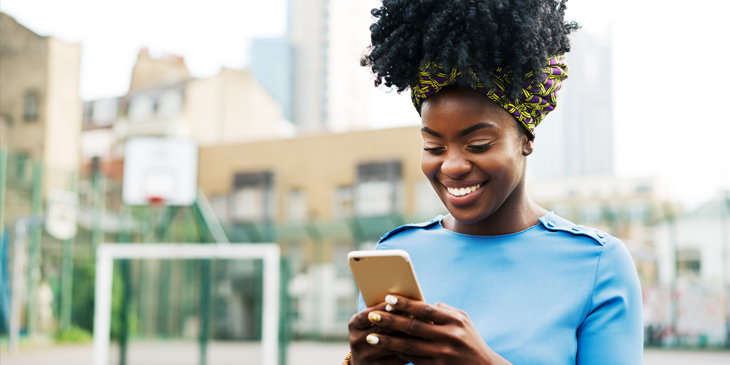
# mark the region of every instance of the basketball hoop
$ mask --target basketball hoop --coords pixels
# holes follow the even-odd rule
[[[164,202],[164,198],[163,198],[160,196],[151,196],[147,198],[149,205],[156,207],[162,206]]]

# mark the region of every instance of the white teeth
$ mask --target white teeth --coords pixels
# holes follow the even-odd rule
[[[468,194],[477,190],[481,185],[482,184],[478,184],[473,186],[464,188],[452,188],[448,187],[447,190],[452,195],[460,197]]]

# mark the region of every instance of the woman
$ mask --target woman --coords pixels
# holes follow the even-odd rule
[[[349,322],[351,353],[345,363],[359,364],[638,364],[642,362],[642,322],[640,286],[631,257],[621,241],[600,231],[576,225],[534,204],[525,192],[526,157],[532,153],[536,125],[556,106],[556,95],[567,75],[564,54],[569,51],[568,35],[578,25],[564,22],[565,0],[384,0],[381,8],[373,10],[372,47],[362,61],[376,73],[376,84],[411,91],[413,103],[421,115],[423,142],[422,169],[450,213],[429,222],[400,227],[383,236],[375,249],[403,249],[409,252],[427,303],[393,295],[374,307],[363,307]]]

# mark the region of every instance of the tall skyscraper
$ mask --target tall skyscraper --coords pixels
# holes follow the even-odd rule
[[[528,161],[528,170],[533,178],[553,178],[573,176],[600,175],[610,175],[614,173],[614,142],[613,123],[611,42],[609,36],[592,34],[579,31],[571,35],[571,51],[566,55],[570,76],[558,94],[558,105],[555,111],[548,115],[536,131],[535,151]]]
[[[368,70],[359,66],[359,60],[369,43],[370,9],[377,3],[365,1],[288,0],[288,26],[286,38],[258,39],[252,43],[252,70],[257,79],[282,105],[285,117],[295,125],[300,133],[308,134],[326,131],[341,131],[366,128],[368,124],[368,97],[371,83]]]

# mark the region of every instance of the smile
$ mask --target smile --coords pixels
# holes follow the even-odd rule
[[[465,196],[475,191],[480,188],[482,184],[481,183],[476,185],[468,187],[460,188],[455,188],[447,187],[447,190],[451,195],[459,197]]]

